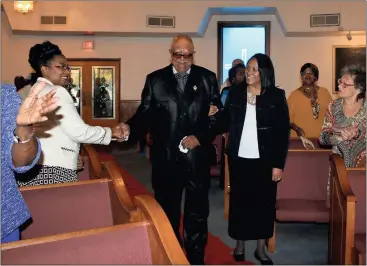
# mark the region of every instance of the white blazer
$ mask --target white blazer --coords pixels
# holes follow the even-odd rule
[[[110,128],[97,126],[90,126],[84,123],[77,111],[71,96],[65,88],[61,86],[55,86],[48,80],[44,78],[38,78],[37,82],[34,86],[39,82],[43,81],[47,84],[38,96],[42,96],[48,93],[53,87],[56,88],[56,96],[58,99],[58,108],[47,116],[48,120],[35,126],[35,135],[39,138],[42,150],[40,159],[37,164],[49,166],[56,166],[76,170],[77,168],[77,160],[81,143],[98,144],[107,145],[111,142],[112,132]]]

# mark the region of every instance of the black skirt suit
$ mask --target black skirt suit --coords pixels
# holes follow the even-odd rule
[[[290,122],[287,103],[284,90],[275,87],[263,91],[256,99],[256,121],[259,158],[255,159],[242,158],[238,156],[247,107],[247,91],[245,85],[239,85],[231,88],[224,107],[216,116],[216,123],[212,126],[213,134],[229,132],[227,150],[229,166],[230,180],[229,235],[236,240],[248,240],[267,239],[272,237],[276,211],[275,207],[277,184],[272,181],[272,168],[284,169],[288,150],[290,131]]]

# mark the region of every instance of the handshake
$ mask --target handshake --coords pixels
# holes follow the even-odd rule
[[[121,123],[116,126],[112,128],[111,127],[112,133],[112,140],[114,140],[120,142],[127,141],[129,137],[130,133],[130,129],[129,125],[128,125],[124,123]]]

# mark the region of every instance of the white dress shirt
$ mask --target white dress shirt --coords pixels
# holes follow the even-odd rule
[[[173,67],[175,66],[172,66],[173,72],[175,74],[179,72]],[[186,73],[189,74],[190,74],[191,70],[191,68],[187,70]]]
[[[256,105],[252,105],[248,103],[247,102],[247,106],[246,113],[243,128],[239,149],[238,156],[244,158],[255,159],[260,158],[258,146],[257,126],[256,113]]]
[[[55,88],[56,92],[55,96],[59,99],[57,103],[59,107],[53,112],[48,115],[48,120],[39,124],[35,125],[36,132],[35,133],[40,140],[42,152],[38,164],[50,166],[56,166],[76,170],[77,168],[77,160],[81,143],[98,144],[107,145],[111,142],[112,132],[110,128],[97,126],[90,126],[84,123],[77,111],[71,96],[64,87],[54,85],[48,80],[44,78],[38,78],[37,82],[34,86],[39,82],[45,82],[46,86],[38,96],[43,96]]]

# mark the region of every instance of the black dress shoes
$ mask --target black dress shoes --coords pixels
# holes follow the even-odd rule
[[[264,258],[260,258],[260,257],[257,252],[257,251],[254,252],[254,256],[261,264],[262,265],[273,265],[273,261],[268,257]]]
[[[235,250],[233,253],[233,257],[236,262],[241,262],[245,261],[245,254],[243,253],[235,253]]]

